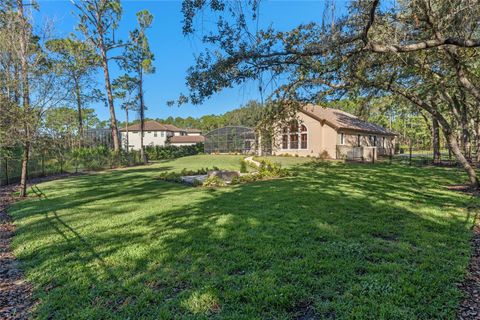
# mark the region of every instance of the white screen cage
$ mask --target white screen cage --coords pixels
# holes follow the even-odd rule
[[[252,128],[240,126],[227,126],[221,128],[215,129],[205,134],[205,138],[204,149],[205,153],[241,153],[245,154],[254,153],[256,140],[255,130]]]

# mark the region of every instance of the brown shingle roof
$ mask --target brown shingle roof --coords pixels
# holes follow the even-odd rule
[[[337,130],[349,130],[370,133],[388,135],[394,135],[396,134],[383,127],[369,122],[364,121],[353,115],[337,109],[327,108],[321,106],[308,104],[300,111],[319,121],[323,121],[332,127]]]
[[[173,125],[167,124],[162,124],[156,121],[152,120],[146,120],[145,123],[144,127],[144,131],[166,131],[177,132],[184,131]],[[129,132],[130,131],[140,131],[140,123],[136,123],[128,127]],[[120,131],[124,132],[126,129],[121,127]]]
[[[200,135],[194,136],[190,136],[186,135],[188,136],[174,136],[170,137],[170,142],[171,144],[180,143],[200,143],[204,142],[205,138],[204,137]]]

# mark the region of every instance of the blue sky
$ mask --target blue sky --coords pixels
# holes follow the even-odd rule
[[[208,114],[219,114],[237,108],[251,99],[259,99],[258,83],[251,83],[226,90],[209,99],[202,105],[196,106],[187,104],[182,106],[168,107],[165,102],[178,98],[179,94],[187,92],[185,84],[186,71],[194,62],[195,55],[203,51],[204,47],[197,36],[184,37],[182,33],[182,26],[181,1],[148,0],[150,1],[122,1],[123,13],[120,29],[117,33],[118,38],[127,39],[128,31],[136,27],[136,20],[135,13],[143,9],[148,9],[155,17],[152,28],[148,32],[151,48],[155,55],[156,74],[148,75],[145,82],[145,96],[148,109],[145,116],[152,118],[164,118],[169,116],[196,117]],[[280,30],[288,30],[302,23],[317,22],[321,21],[325,5],[325,0],[296,1],[278,0],[263,1],[260,10],[260,27],[271,25]],[[54,33],[56,37],[63,37],[74,31],[77,22],[76,17],[71,13],[75,10],[69,1],[39,0],[40,10],[34,17],[40,25],[45,20],[54,21]],[[108,109],[102,105],[93,105],[102,121],[109,118]],[[345,7],[345,2],[337,0],[336,5],[338,11],[343,11]],[[203,18],[203,27],[206,32],[211,27],[208,18]],[[112,67],[112,78],[119,75],[115,63],[111,61]],[[116,111],[118,120],[124,120],[124,114],[118,107]],[[103,90],[103,78],[99,72],[99,88]]]

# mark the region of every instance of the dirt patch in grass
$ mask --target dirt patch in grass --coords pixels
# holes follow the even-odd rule
[[[453,191],[461,192],[474,196],[480,196],[480,190],[478,189],[473,188],[469,185],[465,184],[458,184],[456,185],[451,185],[447,186],[447,189]]]
[[[10,248],[10,243],[15,231],[15,226],[6,211],[8,205],[14,201],[13,194],[18,186],[7,186],[0,188],[0,318],[5,319],[27,319],[29,310],[32,305],[31,298],[32,286],[23,279],[23,274],[18,265],[18,263]]]
[[[7,186],[0,187],[0,319],[28,319],[30,311],[35,304],[32,298],[32,285],[25,281],[23,274],[18,262],[11,249],[11,241],[15,233],[15,226],[11,218],[7,213],[8,206],[18,199],[14,195],[19,186],[16,184]],[[34,179],[30,181],[29,185],[49,180],[54,180],[67,177],[69,174],[61,174],[44,178]],[[32,193],[38,196],[34,189],[31,189]]]
[[[460,306],[458,317],[460,320],[480,319],[480,226],[477,225],[474,229],[474,236],[472,240],[473,251],[468,270],[468,275],[464,281],[460,286],[460,288],[465,295],[465,297]]]

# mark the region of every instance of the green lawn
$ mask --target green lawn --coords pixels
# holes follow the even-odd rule
[[[69,178],[38,185],[48,198],[17,202],[10,210],[18,226],[14,244],[15,252],[23,263],[29,280],[35,285],[35,294],[40,302],[35,313],[36,318],[65,319],[205,319],[453,319],[461,296],[456,286],[464,276],[470,253],[471,225],[479,203],[468,196],[447,190],[446,185],[465,181],[465,175],[454,169],[379,164],[375,165],[315,162],[293,166],[298,176],[216,189],[193,188],[154,179],[162,171],[216,166],[227,169],[238,169],[241,156],[194,156],[151,165]]]

